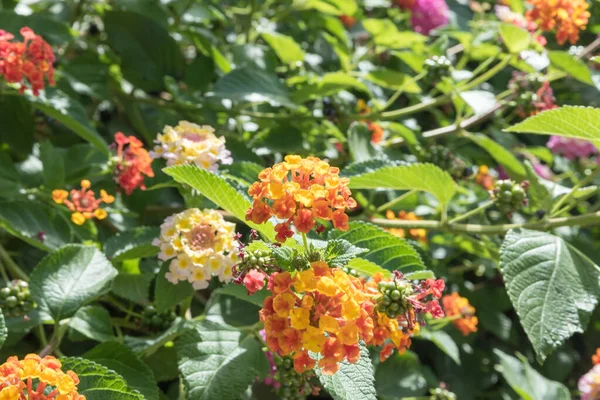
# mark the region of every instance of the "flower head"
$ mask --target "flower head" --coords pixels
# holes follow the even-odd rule
[[[35,34],[31,28],[27,27],[23,27],[20,32],[24,39],[23,42],[11,41],[15,38],[13,35],[0,29],[0,73],[7,82],[19,84],[21,92],[25,90],[27,81],[31,87],[33,93],[36,97],[40,90],[44,89],[46,78],[50,85],[55,85],[53,64],[55,60],[55,56],[50,45],[40,36]]]
[[[588,10],[589,4],[584,0],[528,0],[528,3],[534,7],[526,13],[526,18],[530,21],[534,21],[542,31],[555,31],[557,42],[562,45],[568,40],[571,44],[575,44],[578,40],[580,31],[585,30],[590,16]]]
[[[72,189],[69,193],[65,190],[59,189],[52,192],[53,201],[58,204],[64,204],[72,212],[71,217],[72,222],[78,225],[84,224],[86,220],[95,218],[99,220],[105,219],[108,215],[105,209],[99,207],[102,203],[109,204],[114,202],[114,197],[110,195],[104,190],[100,190],[100,198],[96,198],[94,191],[90,190],[91,184],[89,180],[81,180],[81,190]]]
[[[489,168],[485,165],[481,165],[483,166],[479,166],[478,171],[475,177],[476,183],[480,185],[485,189],[489,191],[494,189],[495,185],[495,181],[493,176],[489,172]]]
[[[594,144],[588,141],[580,139],[568,138],[557,136],[551,136],[546,145],[553,153],[561,155],[570,160],[574,160],[578,158],[587,158],[598,154],[598,149]]]
[[[332,221],[334,228],[345,230],[349,229],[347,216],[344,210],[356,207],[357,203],[351,196],[351,192],[348,186],[349,179],[339,177],[339,169],[331,166],[326,162],[314,157],[303,158],[295,155],[288,155],[283,162],[266,169],[259,174],[259,180],[250,186],[248,192],[254,199],[252,207],[247,211],[246,220],[259,224],[266,222],[273,215],[282,220],[275,228],[277,233],[276,240],[283,242],[294,234],[290,226],[293,224],[298,232],[307,233],[317,226],[317,220]]]
[[[449,9],[445,0],[415,0],[410,9],[411,11],[411,25],[416,32],[427,35],[433,30],[437,28],[448,24],[449,18]]]
[[[160,248],[158,258],[164,261],[171,260],[166,278],[175,285],[179,281],[190,281],[195,289],[203,289],[207,287],[213,275],[218,276],[220,281],[224,282],[232,280],[232,268],[237,260],[235,232],[235,224],[226,222],[220,213],[215,210],[201,210],[193,208],[168,217],[161,226],[161,234],[152,244]]]
[[[59,400],[85,400],[85,396],[78,394],[77,387],[79,380],[78,376],[72,371],[63,372],[61,369],[62,365],[59,360],[51,356],[42,358],[35,354],[29,354],[22,361],[15,356],[9,357],[5,363],[0,366],[0,399],[5,400],[29,399],[46,400],[54,399]]]
[[[140,140],[133,136],[126,137],[122,132],[115,133],[115,144],[117,155],[117,166],[115,172],[115,180],[128,196],[137,188],[145,189],[144,182],[145,176],[150,177],[154,177],[154,173],[151,167],[152,159],[147,150],[143,149],[143,144]]]
[[[596,400],[600,398],[600,365],[595,365],[591,370],[581,377],[578,383],[578,388],[581,393],[581,400]]]
[[[592,357],[592,363],[595,365],[600,365],[600,349],[599,347],[596,351],[596,352]]]
[[[457,317],[457,319],[453,320],[453,324],[466,336],[472,332],[477,332],[478,319],[475,315],[475,308],[469,304],[469,301],[465,298],[460,296],[455,292],[442,298],[443,307],[447,317]]]
[[[180,121],[176,127],[165,126],[162,134],[158,134],[157,139],[154,141],[156,145],[154,149],[150,154],[153,158],[162,158],[166,159],[168,165],[178,165],[188,163],[195,164],[200,167],[207,170],[214,171],[218,169],[218,164],[231,164],[232,161],[230,152],[225,147],[225,139],[222,137],[215,137],[214,130],[211,126],[202,126],[186,121]]]
[[[406,237],[425,243],[427,242],[427,231],[424,229],[420,229],[412,228],[407,230],[399,228],[391,228],[387,230],[394,235],[401,238],[405,238]],[[421,220],[424,218],[418,217],[414,212],[398,211],[397,218],[393,211],[389,210],[386,213],[386,218],[392,220],[398,219],[402,220],[415,221]]]

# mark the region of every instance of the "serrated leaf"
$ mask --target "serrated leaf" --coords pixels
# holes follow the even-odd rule
[[[600,295],[599,268],[588,258],[561,238],[547,233],[523,229],[508,231],[501,248],[500,268],[504,279],[507,291],[524,329],[535,350],[538,357],[542,361],[567,339],[575,333],[584,331],[590,316],[597,304]]]
[[[91,305],[80,308],[71,319],[69,323],[69,327],[87,338],[100,342],[104,342],[116,339],[113,331],[111,318],[109,313],[103,306]]]
[[[531,35],[525,30],[513,24],[507,23],[502,23],[500,26],[499,32],[503,43],[508,49],[510,53],[516,54],[528,48],[531,40]]]
[[[37,265],[31,275],[30,286],[32,296],[42,311],[47,313],[56,321],[73,316],[79,308],[108,291],[111,282],[117,274],[117,270],[113,266],[97,248],[71,244],[60,248],[47,256]]]
[[[575,56],[563,51],[548,51],[548,57],[552,66],[561,70],[579,81],[589,85],[594,86],[590,69],[587,66],[582,60]]]
[[[268,370],[268,364],[260,342],[253,336],[243,336],[241,332],[231,326],[221,325],[207,321],[202,321],[192,330],[182,335],[176,343],[176,347],[179,363],[179,367],[187,392],[188,398],[197,400],[228,399],[235,399],[241,396],[258,375],[266,374]]]
[[[1,349],[6,340],[8,332],[5,321],[4,317],[1,310],[0,311],[0,349]]]
[[[290,270],[293,257],[298,254],[294,249],[287,246],[282,246],[273,249],[273,256],[275,259],[278,266],[284,270]]]
[[[129,259],[152,257],[159,253],[158,247],[152,245],[152,241],[159,236],[160,230],[155,227],[137,227],[132,229],[115,235],[106,240],[104,247],[104,252],[107,257],[114,262],[118,262]]]
[[[245,286],[240,284],[230,283],[216,290],[214,293],[220,295],[225,295],[230,296],[246,301],[255,305],[262,308],[264,299],[271,294],[265,289],[260,290],[253,294],[249,294]]]
[[[71,232],[68,224],[56,210],[44,204],[31,200],[26,201],[18,200],[19,201],[0,202],[0,225],[9,233],[25,241],[29,244],[42,250],[49,251],[63,246],[71,241]]]
[[[478,145],[485,151],[497,162],[502,165],[509,176],[513,179],[520,182],[525,179],[526,171],[522,163],[515,157],[513,153],[487,136],[480,134],[469,134],[464,135],[469,139]]]
[[[363,174],[377,171],[379,169],[386,167],[402,165],[401,162],[384,158],[376,158],[365,161],[359,162],[355,162],[350,164],[340,171],[340,175],[344,177],[349,177],[349,178]]]
[[[142,394],[145,400],[158,400],[158,388],[151,369],[129,349],[124,345],[114,341],[101,344],[84,354],[85,358],[102,365],[114,371],[124,378],[128,385]]]
[[[519,133],[529,133],[547,135],[556,135],[564,137],[582,139],[593,141],[597,143],[600,142],[600,108],[585,107],[577,106],[565,106],[545,111],[527,119],[522,122],[512,126],[504,131]]]
[[[424,43],[427,39],[427,37],[418,33],[409,31],[399,31],[395,24],[390,19],[381,19],[369,18],[363,20],[362,23],[364,27],[373,37],[374,42],[379,46],[391,49],[397,49],[410,48],[414,45]]]
[[[340,369],[334,374],[330,376],[323,374],[319,368],[315,366],[315,371],[322,385],[335,400],[376,400],[377,398],[374,383],[374,369],[367,349],[363,342],[359,342],[360,358],[356,363],[352,364],[345,360],[340,363]]]
[[[305,53],[297,42],[292,37],[274,32],[265,32],[261,34],[261,36],[278,56],[282,63],[295,65],[298,62],[303,62],[305,55]]]
[[[174,178],[177,182],[187,184],[220,207],[229,212],[241,221],[245,221],[246,210],[251,207],[251,203],[241,194],[239,193],[222,178],[203,169],[193,164],[184,164],[186,165],[174,166],[165,168],[164,172],[168,175]],[[247,220],[246,224],[259,232],[266,237],[269,241],[274,242],[275,240],[274,227],[270,224],[265,224],[259,225]]]
[[[64,357],[60,359],[63,370],[71,370],[75,372],[81,382],[77,385],[79,394],[85,396],[87,400],[144,400],[142,394],[128,386],[124,378],[117,373],[98,363],[81,358],[69,357]]]
[[[417,251],[403,239],[395,236],[372,224],[364,222],[351,222],[349,230],[345,232],[339,231],[331,231],[329,235],[329,239],[343,239],[361,248],[366,248],[370,250],[361,257],[372,262],[389,271],[399,270],[405,273],[426,269]]]
[[[325,250],[325,259],[330,267],[342,267],[347,265],[349,261],[361,254],[369,250],[354,246],[346,240],[342,239],[335,239],[327,242],[327,246]]]
[[[427,340],[433,342],[436,346],[453,360],[456,364],[461,365],[460,352],[458,347],[455,342],[449,334],[444,331],[440,330],[430,330],[424,327],[422,327],[419,332],[419,334],[414,338]]]
[[[169,262],[164,262],[156,278],[156,281],[154,295],[154,303],[158,312],[163,312],[172,308],[187,298],[193,295],[195,290],[190,282],[186,281],[179,281],[176,285],[167,280],[165,275],[169,270]]]
[[[402,166],[384,167],[375,171],[353,176],[350,180],[349,187],[352,189],[372,189],[421,190],[432,194],[445,206],[455,194],[457,185],[448,173],[442,170],[433,164],[425,163],[418,163]]]
[[[524,400],[567,400],[572,398],[567,387],[560,383],[547,379],[534,369],[525,361],[521,361],[514,357],[508,355],[497,349],[493,351],[500,359],[499,369],[505,379],[515,392]]]
[[[133,274],[120,272],[113,282],[112,291],[115,295],[141,305],[147,305],[149,302],[150,287],[154,278],[154,274],[146,273],[139,273]]]
[[[385,277],[391,277],[391,272],[383,268],[372,262],[359,257],[350,260],[347,266],[349,269],[353,269],[362,274],[369,276],[371,276],[376,273],[381,273]]]
[[[400,399],[410,396],[419,396],[425,394],[427,388],[430,384],[426,371],[420,362],[416,354],[410,351],[406,351],[401,354],[395,353],[384,362],[378,366],[375,376],[375,386],[379,395],[387,399]]]

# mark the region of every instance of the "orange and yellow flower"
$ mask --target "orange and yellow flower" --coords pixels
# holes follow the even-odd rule
[[[495,186],[495,181],[493,176],[489,174],[489,168],[485,165],[483,165],[478,168],[478,171],[475,177],[475,180],[477,184],[481,185],[484,189],[489,190],[493,190]]]
[[[94,191],[90,190],[91,184],[89,180],[81,180],[81,190],[72,189],[70,192],[61,189],[53,190],[52,195],[53,201],[58,204],[65,204],[72,213],[71,218],[72,222],[78,225],[83,225],[86,220],[95,218],[99,220],[105,219],[108,215],[105,209],[99,208],[102,203],[109,204],[115,201],[114,196],[110,195],[104,190],[100,190],[100,198],[96,199]]]
[[[568,40],[571,44],[575,44],[578,40],[580,31],[585,30],[590,16],[588,9],[589,5],[585,0],[527,0],[534,7],[525,14],[527,19],[536,23],[542,31],[555,31],[557,42],[562,45]]]
[[[144,182],[145,176],[150,177],[154,177],[154,173],[151,166],[153,160],[150,156],[147,150],[143,148],[143,144],[140,140],[133,136],[128,137],[118,131],[115,135],[115,144],[117,155],[117,166],[115,172],[115,180],[128,196],[137,188],[145,189]]]
[[[42,358],[35,354],[29,354],[22,361],[15,356],[9,357],[5,363],[0,366],[0,400],[32,399],[41,400],[85,400],[85,396],[78,394],[77,387],[79,380],[78,376],[72,371],[63,372],[61,362],[52,356]]]
[[[451,318],[453,317],[458,318],[453,320],[453,324],[466,336],[473,332],[477,332],[478,319],[475,315],[475,308],[469,304],[469,300],[461,296],[455,292],[442,298],[442,304],[447,317]]]
[[[331,166],[326,162],[314,157],[303,158],[296,155],[287,155],[284,161],[262,171],[259,175],[259,181],[252,184],[248,191],[254,200],[252,207],[247,211],[246,220],[261,224],[269,220],[272,215],[284,220],[276,225],[275,229],[277,233],[276,238],[279,242],[283,242],[294,234],[291,228],[292,223],[299,233],[307,233],[317,226],[319,220],[332,221],[334,228],[342,230],[349,230],[348,217],[344,210],[356,207],[357,203],[351,196],[351,192],[348,186],[349,179],[339,177],[339,169]]]
[[[375,122],[369,120],[365,120],[362,122],[366,122],[368,128],[371,133],[371,141],[374,145],[380,143],[383,139],[385,133],[381,125]],[[362,98],[357,101],[357,110],[359,114],[363,115],[367,115],[371,114],[372,110],[366,103]]]
[[[405,230],[400,228],[389,228],[388,231],[394,235],[401,238],[409,238],[425,243],[427,242],[427,230],[420,228],[414,228]],[[414,212],[398,211],[397,218],[393,211],[389,210],[386,213],[386,218],[392,220],[400,219],[401,220],[414,221],[418,221],[424,219],[418,216]]]
[[[596,352],[592,357],[592,363],[595,365],[600,365],[600,349],[599,347],[596,351]]]

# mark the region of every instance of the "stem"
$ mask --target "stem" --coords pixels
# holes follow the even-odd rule
[[[189,297],[185,299],[182,303],[180,312],[180,316],[185,319],[189,320],[193,319],[191,317],[191,309],[190,309],[193,297],[194,296],[189,296]]]
[[[386,210],[391,208],[402,201],[416,193],[418,191],[415,189],[413,189],[386,203],[382,205],[376,209],[376,212],[380,213]]]
[[[479,115],[475,115],[459,123],[444,127],[439,128],[424,132],[422,135],[423,137],[428,138],[446,135],[455,133],[469,128],[492,117],[497,111],[505,106],[502,104],[498,104],[490,110],[484,114]]]
[[[302,233],[302,237],[304,246],[306,251],[309,252],[309,250],[307,238],[305,233]]]
[[[494,200],[489,201],[474,209],[465,213],[465,214],[460,215],[449,221],[449,224],[451,224],[464,220],[485,210],[493,205],[497,202],[497,199],[492,199]]]
[[[405,90],[408,85],[417,82],[427,75],[427,71],[422,72],[411,79],[403,83],[399,89],[393,94],[380,111],[383,111],[389,108],[398,98]]]
[[[103,299],[102,300],[108,303],[124,313],[128,315],[129,315],[142,319],[143,317],[142,315],[133,311],[132,311],[123,305],[117,300],[111,297],[107,297]]]
[[[600,168],[597,168],[596,170],[580,181],[574,186],[570,192],[558,200],[552,208],[551,211],[551,216],[555,216],[559,214],[558,211],[560,211],[560,207],[573,197],[578,190],[589,183],[593,181],[593,180],[600,172]]]
[[[0,261],[0,274],[6,283],[7,283],[11,280],[10,279],[6,271],[4,264]]]
[[[501,62],[486,72],[470,82],[466,83],[464,87],[458,87],[458,91],[467,91],[490,79],[502,70],[510,61],[512,57],[511,55],[508,55],[503,58]]]
[[[59,347],[65,332],[66,332],[68,325],[67,321],[61,327],[60,322],[57,322],[54,327],[54,331],[52,336],[48,344],[42,349],[40,353],[40,357],[44,357],[50,354],[55,353],[60,356],[63,354],[60,352]]]
[[[250,43],[250,36],[251,34],[253,17],[256,10],[256,0],[250,0],[250,5],[249,3],[250,11],[248,17],[248,25],[246,30],[245,43],[248,44]]]
[[[0,244],[0,258],[4,263],[7,269],[13,277],[27,281],[30,280],[28,276],[16,263],[11,257],[4,247]]]

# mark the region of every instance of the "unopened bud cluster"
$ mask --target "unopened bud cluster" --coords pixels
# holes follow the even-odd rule
[[[424,68],[427,73],[423,79],[423,83],[427,86],[432,86],[437,84],[445,76],[449,76],[452,65],[451,61],[445,56],[439,56],[435,55],[425,60]]]
[[[451,150],[444,146],[438,145],[432,145],[427,151],[425,157],[425,161],[433,164],[448,172],[453,178],[458,179],[462,178],[471,174],[473,172],[467,170],[467,165],[462,159],[456,156]]]
[[[408,299],[414,292],[411,283],[405,280],[393,280],[395,281],[381,282],[378,285],[378,291],[382,294],[377,299],[377,310],[385,314],[392,319],[409,311],[410,305]]]
[[[294,370],[294,365],[292,357],[286,356],[287,357],[276,358],[275,363],[277,367],[277,371],[274,375],[275,380],[279,383],[279,387],[275,390],[281,400],[305,400],[308,395],[312,393],[312,388],[307,379],[308,373],[304,373],[300,374]]]
[[[147,306],[144,310],[142,315],[143,317],[142,324],[152,330],[159,331],[163,331],[170,327],[175,319],[176,315],[173,311],[159,312],[152,306]]]
[[[32,309],[37,307],[31,296],[27,282],[20,280],[13,280],[5,287],[0,290],[0,308],[6,317],[17,317],[25,315]]]
[[[519,184],[512,180],[501,180],[497,182],[495,189],[490,192],[492,199],[497,199],[497,204],[500,210],[508,214],[517,211],[528,204],[528,201],[526,191],[530,184],[526,181]]]
[[[456,400],[457,398],[455,394],[443,388],[437,388],[435,389],[431,389],[430,391],[430,395],[429,400]]]

